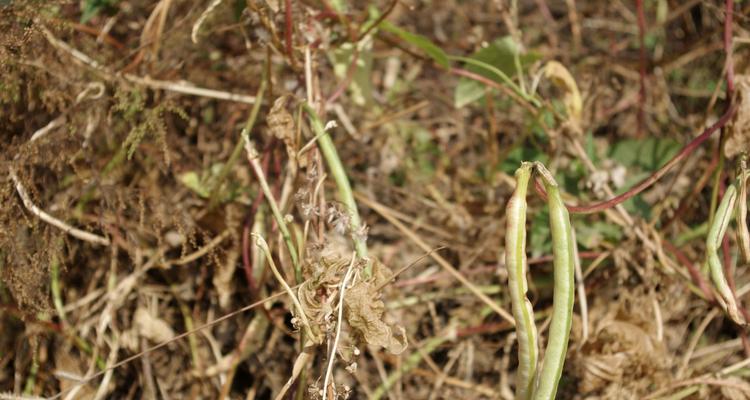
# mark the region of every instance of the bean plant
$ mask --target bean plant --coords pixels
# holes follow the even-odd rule
[[[534,163],[524,162],[516,172],[516,188],[507,206],[506,255],[506,262],[513,315],[515,319],[519,351],[519,365],[516,381],[516,398],[520,400],[533,399],[550,399],[555,398],[565,359],[571,327],[574,298],[574,236],[567,209],[561,198],[560,190],[551,173],[539,162]],[[527,269],[526,248],[526,195],[530,179],[534,170],[540,176],[547,192],[553,246],[554,278],[553,309],[546,349],[540,367],[538,357],[538,341],[532,306],[526,295],[528,285],[526,277]]]

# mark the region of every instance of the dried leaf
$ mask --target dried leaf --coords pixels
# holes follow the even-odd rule
[[[304,168],[306,157],[298,160],[297,155],[297,146],[295,142],[295,123],[293,117],[286,108],[289,100],[289,96],[283,96],[276,99],[267,117],[267,122],[272,135],[284,143],[290,162],[292,163],[291,168],[296,171],[299,162]]]
[[[736,78],[736,92],[734,101],[737,106],[737,110],[729,124],[728,135],[724,147],[725,156],[730,160],[743,152],[747,152],[750,148],[750,75],[738,75]]]
[[[389,270],[377,262],[373,262],[373,278],[364,281],[360,281],[347,290],[344,307],[345,318],[354,331],[356,335],[369,344],[383,347],[393,354],[399,354],[405,350],[408,345],[404,328],[400,326],[391,327],[383,321],[385,306],[377,290],[381,284],[389,280],[391,275]]]
[[[153,315],[144,307],[139,307],[136,311],[134,318],[134,324],[139,335],[157,343],[165,342],[173,338],[175,334],[170,325],[163,320]]]
[[[547,63],[544,70],[545,76],[548,79],[557,87],[565,92],[563,100],[570,121],[576,126],[580,126],[582,111],[582,99],[577,85],[575,80],[565,66],[554,60]]]
[[[750,385],[742,379],[734,376],[730,376],[723,380],[720,389],[723,398],[731,400],[746,400],[750,399]]]
[[[328,322],[333,315],[334,307],[335,293],[329,292],[330,288],[337,288],[349,261],[341,255],[347,252],[336,245],[335,240],[319,251],[313,251],[305,264],[305,273],[314,276],[298,289],[298,298],[308,320],[311,324],[311,330],[316,337],[312,339],[317,343],[321,343],[329,326]]]

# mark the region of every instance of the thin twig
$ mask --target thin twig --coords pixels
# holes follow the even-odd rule
[[[433,249],[426,243],[415,233],[394,217],[392,216],[387,208],[379,203],[364,196],[358,194],[357,198],[363,203],[374,210],[403,233],[419,247],[426,252],[431,252],[430,256],[444,269],[452,275],[457,280],[465,286],[477,297],[499,315],[513,326],[515,326],[515,321],[510,313],[502,308],[494,301],[485,294],[475,285],[466,278],[447,261],[437,253],[430,251]]]
[[[306,316],[305,311],[298,299],[295,295],[291,288],[286,282],[284,278],[280,273],[276,266],[267,243],[263,237],[254,233],[252,234],[256,239],[256,245],[259,247],[266,257],[267,261],[275,276],[286,292],[290,297],[298,313],[303,325],[308,332],[308,338],[312,338],[311,326]]]
[[[16,190],[21,198],[24,205],[28,210],[43,221],[62,230],[66,233],[81,240],[104,246],[110,246],[110,239],[97,235],[74,227],[50,215],[38,207],[33,203],[24,187],[13,169],[11,167],[9,174],[15,185]]]
[[[639,98],[638,121],[638,137],[642,136],[644,127],[645,117],[646,85],[646,54],[645,39],[646,23],[644,9],[643,0],[636,0],[636,4],[638,25],[639,49],[639,79],[640,83]]]
[[[170,260],[165,262],[163,266],[168,267],[172,265],[182,266],[194,261],[202,257],[210,252],[214,248],[218,245],[225,239],[231,235],[231,230],[225,230],[214,238],[211,241],[201,248],[194,252],[176,260]]]
[[[362,223],[350,184],[343,165],[330,136],[323,126],[317,114],[310,105],[305,104],[304,107],[310,119],[311,126],[318,139],[318,144],[333,177],[339,192],[339,196],[340,200],[346,208],[347,213],[349,217],[349,226],[357,255],[361,258],[367,259],[368,253],[366,242],[366,229]],[[368,262],[364,272],[365,276],[369,276],[371,272],[371,266]]]
[[[243,131],[243,135],[247,157],[258,180],[265,197],[272,211],[274,217],[278,225],[285,243],[289,252],[295,273],[296,281],[301,283],[302,277],[301,267],[299,264],[299,257],[286,222],[280,211],[277,203],[266,180],[262,167],[258,158],[258,154],[253,144],[249,139],[247,131]]]
[[[178,82],[157,80],[147,77],[142,77],[130,74],[122,74],[121,77],[133,83],[149,87],[153,89],[158,89],[196,96],[207,97],[222,100],[239,102],[249,104],[255,103],[256,97],[252,96],[205,88],[197,87],[185,82]],[[57,39],[45,26],[39,27],[47,39],[53,46],[66,52],[85,65],[105,75],[105,77],[111,80],[115,79],[119,76],[108,70],[98,62],[86,54],[74,48],[61,40]]]
[[[640,193],[655,183],[677,164],[685,158],[708,139],[712,134],[720,129],[729,121],[736,111],[736,106],[731,106],[718,121],[703,131],[700,135],[684,146],[682,150],[663,166],[651,175],[629,190],[608,200],[588,205],[565,205],[571,213],[588,214],[600,212],[618,205]],[[546,199],[546,193],[538,182],[535,186],[540,195]]]
[[[201,26],[207,18],[213,11],[217,7],[221,4],[223,0],[213,0],[211,4],[203,11],[197,20],[194,24],[192,28],[191,35],[191,39],[194,44],[198,44],[198,33]]]
[[[158,344],[144,350],[134,355],[120,361],[93,375],[82,378],[80,382],[77,382],[75,386],[72,386],[49,398],[49,400],[53,400],[59,398],[78,385],[85,384],[103,375],[108,372],[137,359],[146,354],[162,348],[175,341],[182,339],[202,330],[216,325],[237,315],[257,307],[267,302],[281,297],[288,293],[285,291],[276,293],[254,303],[232,312],[193,329],[180,334],[167,341]],[[296,285],[293,289],[297,288],[301,285]]]
[[[329,356],[328,365],[326,370],[323,387],[323,392],[322,399],[327,399],[327,391],[332,372],[334,361],[335,363],[336,352],[340,338],[341,329],[343,322],[343,312],[345,296],[345,290],[351,276],[356,259],[356,252],[352,254],[351,261],[343,279],[339,291],[338,319],[337,321],[336,332],[333,344]],[[334,398],[335,394],[335,384],[334,387]]]

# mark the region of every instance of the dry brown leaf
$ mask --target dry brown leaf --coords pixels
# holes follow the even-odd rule
[[[311,325],[311,330],[315,336],[312,340],[321,344],[325,335],[328,330],[330,321],[334,311],[335,294],[338,289],[340,281],[343,277],[344,272],[350,261],[342,255],[349,251],[339,245],[336,241],[332,240],[323,248],[317,251],[312,250],[304,266],[305,273],[312,275],[312,279],[302,284],[298,290],[298,298],[307,318]]]
[[[750,384],[738,377],[732,376],[724,379],[720,388],[723,398],[731,400],[746,400],[750,399]]]
[[[289,100],[289,96],[283,96],[276,99],[267,117],[267,122],[272,135],[284,143],[291,165],[292,170],[296,170],[299,163],[302,167],[306,166],[306,157],[297,158],[297,147],[295,139],[295,123],[293,117],[286,108]]]
[[[746,75],[738,75],[735,80],[736,84],[736,89],[734,102],[738,107],[729,125],[728,134],[724,147],[724,154],[729,160],[744,152],[750,151],[750,76]]]
[[[544,69],[545,77],[565,93],[563,99],[570,122],[576,127],[580,127],[581,118],[583,106],[582,99],[577,83],[573,77],[564,65],[556,61],[552,60],[547,63]]]
[[[85,371],[81,368],[81,362],[73,356],[75,354],[68,349],[61,346],[55,350],[55,363],[56,373],[59,377],[63,374],[79,377],[82,377],[86,375]],[[80,387],[75,395],[77,399],[90,399],[94,398],[97,389],[89,384],[80,385],[75,379],[67,379],[62,377],[59,379],[61,391],[66,391],[73,390]]]
[[[238,261],[240,254],[239,242],[235,240],[231,248],[227,250],[226,257],[223,261],[217,263],[217,268],[213,276],[212,282],[218,293],[220,307],[226,309],[230,306],[230,302],[232,297],[235,292],[234,277],[237,267]]]
[[[390,326],[383,321],[385,306],[377,290],[381,284],[390,280],[391,276],[390,271],[378,262],[374,260],[372,278],[355,283],[347,292],[344,302],[344,312],[346,320],[353,329],[356,337],[363,339],[368,344],[382,347],[394,354],[399,354],[405,350],[408,345],[404,328],[400,326]]]
[[[139,307],[136,311],[133,322],[139,335],[157,343],[165,342],[173,338],[175,334],[170,325],[163,320],[153,315],[144,307]]]

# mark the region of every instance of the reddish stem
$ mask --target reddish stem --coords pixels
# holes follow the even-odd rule
[[[325,102],[327,105],[333,102],[342,95],[351,82],[354,74],[357,68],[357,62],[359,58],[359,51],[356,45],[352,54],[352,58],[350,63],[347,69],[345,78],[338,86],[333,93]]]
[[[662,239],[661,243],[664,248],[674,255],[677,260],[686,268],[694,284],[700,289],[707,301],[712,302],[715,300],[710,286],[701,273],[684,253],[671,243]]]
[[[639,70],[640,88],[639,95],[638,126],[637,137],[642,137],[643,133],[645,117],[646,85],[646,58],[645,37],[646,25],[645,14],[643,4],[643,0],[636,0],[637,17],[638,25],[640,48],[639,53]]]
[[[293,51],[293,28],[292,11],[292,7],[291,0],[285,0],[285,45],[287,54],[290,60],[294,62]]]
[[[637,185],[626,192],[605,201],[589,205],[579,206],[565,205],[571,213],[588,214],[600,212],[618,205],[640,193],[655,183],[677,164],[689,155],[715,132],[724,126],[734,114],[736,107],[730,106],[729,108],[719,120],[686,145],[683,149],[662,167]],[[535,184],[536,189],[542,197],[546,199],[546,192],[538,181]]]
[[[385,12],[383,12],[377,20],[371,25],[367,29],[367,30],[360,34],[355,42],[359,42],[363,38],[367,36],[370,32],[381,24],[391,13],[394,9],[398,2],[398,0],[393,0],[389,5]]]
[[[680,217],[684,218],[689,206],[691,205],[692,199],[700,193],[704,189],[713,173],[718,166],[719,158],[718,152],[715,152],[714,157],[712,157],[711,162],[689,195],[681,199],[679,206],[669,220],[663,224],[662,229],[664,229],[669,226]]]
[[[732,58],[733,54],[732,36],[733,20],[733,10],[734,4],[733,0],[726,0],[725,3],[724,37],[724,45],[726,56],[726,67],[727,98],[730,104],[734,90],[734,67]]]
[[[519,104],[526,108],[534,115],[538,114],[538,111],[530,104],[506,86],[495,81],[473,72],[460,68],[450,68],[448,71],[452,74],[465,77],[499,90],[511,97]]]
[[[243,227],[242,240],[242,254],[243,268],[250,292],[251,300],[255,299],[257,295],[257,284],[254,278],[253,269],[253,252],[254,246],[252,246],[250,238],[252,227],[257,210],[264,198],[263,192],[259,191],[250,208],[247,218]],[[270,152],[263,155],[262,166],[264,171],[268,171]]]

